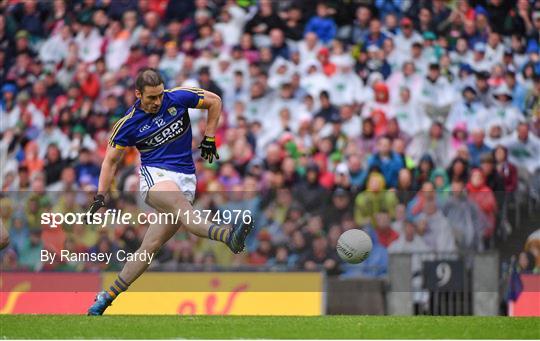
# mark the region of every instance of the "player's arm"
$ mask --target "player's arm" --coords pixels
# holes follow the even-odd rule
[[[107,149],[105,157],[103,161],[99,178],[98,189],[97,193],[88,211],[87,210],[87,215],[92,215],[98,211],[101,208],[105,206],[105,196],[109,190],[113,180],[115,174],[119,164],[122,159],[124,152],[124,148],[119,148],[109,145]],[[87,216],[87,220],[91,217]]]
[[[133,139],[132,134],[133,128],[129,121],[133,116],[135,110],[134,106],[129,113],[116,122],[112,128],[104,160],[102,164],[99,180],[97,195],[104,197],[109,190],[119,164],[123,157],[125,148],[133,145]]]
[[[219,159],[215,142],[215,136],[221,113],[222,103],[220,97],[214,93],[202,89],[203,93],[203,97],[195,107],[201,109],[207,109],[208,113],[205,136],[199,147],[201,150],[201,157],[212,163],[214,157]]]
[[[220,97],[214,93],[204,90],[203,91],[203,100],[198,102],[197,108],[202,109],[207,109],[208,111],[207,123],[206,127],[205,136],[214,137],[216,133],[217,128],[221,113],[222,102]]]
[[[123,157],[124,153],[124,148],[120,149],[109,145],[107,149],[105,157],[102,165],[99,179],[98,190],[97,194],[105,196],[109,189],[111,185],[115,174],[119,164]]]
[[[208,113],[207,122],[204,139],[199,146],[201,150],[201,157],[207,160],[211,163],[214,158],[219,159],[217,152],[215,141],[215,136],[221,112],[222,103],[220,97],[214,93],[198,88],[177,87],[169,90],[164,90],[170,94],[174,102],[188,108],[207,109]]]

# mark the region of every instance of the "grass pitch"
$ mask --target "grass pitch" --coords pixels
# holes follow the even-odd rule
[[[0,338],[17,339],[115,339],[168,338],[232,339],[236,338],[249,339],[257,338],[276,339],[409,339],[421,338],[440,339],[540,339],[540,318],[478,317],[431,317],[427,316],[409,317],[377,316],[332,316],[310,317],[230,316],[129,316],[125,315],[93,317],[66,315],[0,315]]]

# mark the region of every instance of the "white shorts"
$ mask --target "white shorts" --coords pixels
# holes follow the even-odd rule
[[[149,191],[154,185],[160,182],[169,180],[176,183],[190,203],[193,203],[195,197],[196,185],[196,174],[186,174],[150,166],[140,166],[140,189],[142,197],[145,202]]]

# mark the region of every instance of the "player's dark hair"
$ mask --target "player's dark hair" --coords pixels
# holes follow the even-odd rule
[[[139,72],[136,78],[135,85],[136,90],[139,90],[142,94],[145,86],[155,87],[164,84],[163,78],[161,76],[155,69],[149,68],[142,68]]]

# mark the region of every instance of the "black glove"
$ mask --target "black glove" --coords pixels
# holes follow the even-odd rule
[[[101,194],[97,194],[94,198],[94,200],[91,205],[87,212],[86,219],[86,223],[91,225],[92,221],[92,217],[94,213],[95,213],[101,208],[105,206],[105,201],[104,203],[105,197]]]
[[[201,157],[204,159],[209,161],[211,164],[214,158],[219,159],[215,142],[215,137],[211,137],[205,136],[203,140],[200,144],[198,148],[201,149]]]

